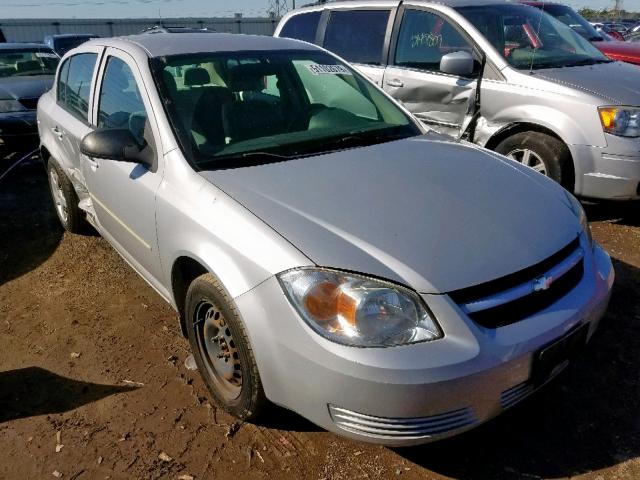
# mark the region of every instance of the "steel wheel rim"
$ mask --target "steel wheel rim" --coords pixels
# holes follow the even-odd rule
[[[220,309],[210,302],[203,299],[196,308],[194,326],[201,357],[210,376],[226,400],[233,400],[239,397],[242,389],[242,372],[238,350],[229,327]]]
[[[546,176],[547,174],[547,169],[545,164],[541,157],[537,153],[532,150],[525,148],[515,149],[510,152],[506,155],[507,157],[525,165],[542,174]]]
[[[67,204],[65,196],[61,186],[57,172],[51,168],[50,173],[50,186],[56,210],[61,220],[65,223],[67,222],[68,216]]]

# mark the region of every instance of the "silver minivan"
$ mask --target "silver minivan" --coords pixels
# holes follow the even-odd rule
[[[292,11],[282,19],[274,35],[316,43],[350,61],[402,104],[426,125],[439,132],[461,137],[515,159],[554,179],[579,196],[606,199],[640,199],[640,69],[636,66],[612,61],[566,25],[533,7],[500,0],[379,1],[368,0],[330,3]]]

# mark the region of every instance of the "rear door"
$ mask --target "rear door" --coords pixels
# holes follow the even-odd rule
[[[80,152],[79,145],[82,138],[91,131],[89,122],[90,108],[90,100],[94,86],[98,62],[102,49],[101,47],[95,47],[71,56],[66,59],[60,67],[56,87],[56,103],[52,111],[48,112],[47,125],[42,126],[51,130],[57,140],[56,159],[61,163],[74,175],[78,174],[80,169]]]
[[[147,278],[159,279],[161,272],[156,233],[156,193],[162,180],[163,169],[160,136],[142,75],[134,59],[124,52],[115,48],[107,48],[100,68],[93,104],[92,124],[98,129],[129,129],[140,144],[151,148],[155,156],[152,168],[141,164],[120,161],[83,157],[83,170],[98,223],[103,234],[137,270]]]
[[[479,61],[480,57],[471,42],[457,25],[437,12],[425,8],[415,7],[402,7],[399,12],[391,45],[389,64],[384,73],[384,90],[400,102],[421,121],[434,130],[453,136],[459,135],[474,106],[480,64],[478,60],[478,73],[469,78],[450,75],[440,71],[440,61],[445,54],[461,51],[471,52]]]
[[[323,38],[322,44],[324,48],[340,56],[356,66],[359,70],[381,87],[384,73],[388,50],[388,44],[390,37],[395,9],[389,8],[372,8],[331,9],[327,12],[329,20],[319,28],[324,29],[320,34]]]

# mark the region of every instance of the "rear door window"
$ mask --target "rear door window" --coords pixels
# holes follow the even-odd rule
[[[327,26],[324,39],[324,47],[351,62],[363,64],[378,65],[382,64],[384,42],[390,14],[390,10],[350,10],[346,11],[332,11]]]
[[[320,10],[319,11],[300,14],[291,17],[283,27],[279,35],[281,37],[291,38],[313,43],[315,42],[316,34],[321,14]]]
[[[57,93],[60,104],[68,111],[75,116],[84,121],[88,121],[88,110],[91,85],[97,57],[97,53],[81,53],[73,56],[66,62],[61,71]]]
[[[398,37],[395,55],[395,65],[403,67],[436,72],[440,71],[440,61],[444,55],[459,51],[466,51],[472,54],[472,47],[456,29],[450,23],[434,13],[426,11],[407,9],[404,14]]]

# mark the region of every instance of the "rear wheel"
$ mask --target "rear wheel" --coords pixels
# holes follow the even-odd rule
[[[59,219],[64,229],[72,233],[78,233],[82,231],[85,226],[84,212],[78,207],[79,201],[76,193],[70,181],[59,166],[53,161],[49,161],[47,168],[50,189],[55,209]]]
[[[518,133],[505,139],[496,147],[496,151],[531,168],[540,173],[556,181],[569,190],[573,192],[574,184],[574,178],[572,161],[570,153],[566,145],[558,139],[545,133],[529,131]]]
[[[246,331],[230,298],[211,274],[204,274],[194,280],[188,290],[185,305],[188,328],[188,338],[196,363],[205,383],[217,404],[229,413],[241,419],[251,419],[258,415],[266,403],[265,397],[256,363]]]

